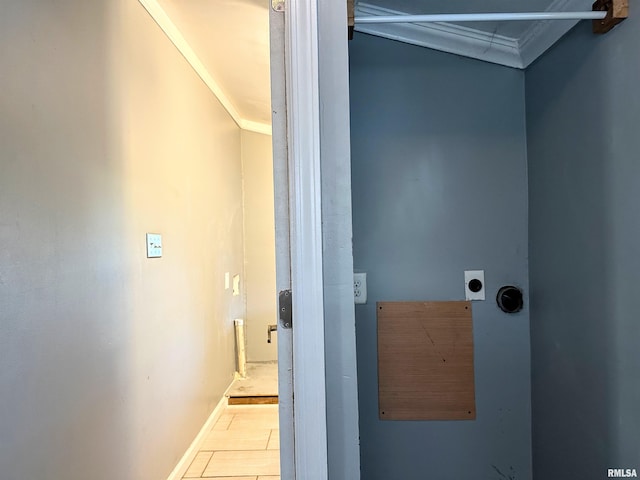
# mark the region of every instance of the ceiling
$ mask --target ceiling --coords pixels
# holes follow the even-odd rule
[[[200,69],[204,68],[218,87],[217,96],[222,95],[231,106],[232,114],[241,127],[263,133],[269,133],[271,123],[270,86],[269,15],[270,0],[156,0],[158,4],[185,40],[187,45],[178,46],[181,50],[189,47],[201,63]]]
[[[269,0],[139,0],[220,100],[241,128],[270,134],[271,124],[269,54]],[[508,22],[413,24],[357,24],[355,30],[366,33],[516,68],[524,69],[541,55],[575,25],[577,21],[547,21],[543,22]],[[449,0],[445,3],[432,0],[356,0],[356,17],[368,15],[450,13],[476,13],[556,11],[590,11],[592,0],[529,0],[517,2],[513,0]]]

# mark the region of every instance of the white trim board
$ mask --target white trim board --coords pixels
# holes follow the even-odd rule
[[[438,22],[440,23],[409,23],[387,24],[355,24],[355,31],[382,37],[414,45],[420,46],[516,68],[523,68],[517,40],[450,23]],[[356,9],[356,15],[373,15],[377,16],[396,15],[403,15],[407,13],[387,9],[358,2]]]
[[[248,120],[242,117],[233,103],[230,99],[224,92],[199,58],[168,15],[156,0],[139,0],[139,2],[147,11],[152,18],[158,25],[210,90],[216,97],[235,122],[241,129],[255,132],[270,135],[272,130],[270,124],[261,123]]]
[[[355,24],[356,31],[415,45],[442,51],[514,68],[525,69],[579,22],[574,20],[563,21],[553,20],[536,22],[519,38],[515,38],[497,35],[484,31],[446,22],[432,23],[364,24]],[[406,15],[407,13],[358,2],[356,9],[356,16],[373,16]],[[584,0],[555,0],[546,11],[579,11],[586,9]]]
[[[320,150],[320,105],[319,90],[318,1],[293,0],[287,3],[285,11],[285,50],[288,150],[290,170],[290,198],[291,282],[294,324],[293,329],[293,356],[295,479],[300,480],[324,480],[328,478],[325,370],[324,304]]]
[[[290,207],[290,184],[287,129],[285,47],[285,22],[284,13],[269,9],[271,83],[272,93],[272,116],[273,134],[272,139],[273,163],[274,205],[276,263],[276,292],[291,290]],[[293,329],[278,329],[278,375],[280,440],[281,450],[280,465],[281,479],[295,479],[294,438],[294,416],[293,363]]]

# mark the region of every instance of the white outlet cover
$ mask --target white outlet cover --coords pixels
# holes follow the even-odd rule
[[[240,294],[240,275],[238,274],[233,276],[233,288],[232,293],[233,291],[233,296],[239,296]]]
[[[367,286],[366,273],[354,273],[354,300],[355,304],[366,304],[367,300]]]
[[[485,280],[484,270],[471,270],[464,272],[465,282],[465,296],[466,300],[477,301],[481,301],[485,300],[485,293],[486,289]],[[482,284],[482,288],[477,292],[472,292],[469,288],[469,282],[475,279],[479,280]]]
[[[147,251],[147,258],[158,258],[162,257],[162,234],[146,233]]]
[[[225,286],[225,290],[228,290],[230,287],[230,274],[229,272],[225,272],[224,281]]]

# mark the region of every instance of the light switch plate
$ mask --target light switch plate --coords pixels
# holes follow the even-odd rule
[[[158,258],[162,257],[162,234],[146,233],[147,247],[147,258]]]

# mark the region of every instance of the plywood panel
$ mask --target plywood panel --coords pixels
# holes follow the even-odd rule
[[[278,396],[249,396],[247,397],[229,397],[228,402],[229,405],[275,405],[279,403]]]
[[[379,414],[381,420],[466,420],[475,419],[475,402],[473,348],[472,308],[470,302],[382,302],[377,304],[378,338]]]

